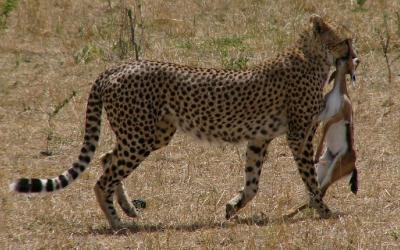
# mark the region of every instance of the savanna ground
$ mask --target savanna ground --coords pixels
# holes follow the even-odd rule
[[[174,62],[196,66],[241,69],[259,63],[290,45],[305,26],[311,13],[325,15],[348,26],[355,33],[357,49],[362,63],[358,69],[358,86],[350,89],[355,115],[355,127],[360,189],[356,196],[351,194],[345,180],[338,182],[328,192],[325,201],[339,216],[321,221],[310,209],[289,220],[281,219],[286,210],[300,204],[307,196],[284,138],[276,139],[270,147],[268,159],[264,165],[259,195],[239,214],[238,222],[225,222],[223,205],[241,188],[243,181],[244,146],[202,143],[178,132],[170,145],[152,154],[125,182],[131,196],[144,198],[148,205],[141,218],[133,221],[120,213],[123,219],[137,224],[128,230],[117,233],[111,231],[95,199],[93,187],[100,173],[98,156],[112,148],[114,138],[107,123],[103,122],[101,141],[91,166],[80,179],[64,191],[49,195],[17,195],[9,192],[8,186],[13,179],[24,176],[53,177],[67,169],[78,154],[82,140],[84,116],[88,91],[96,76],[106,68],[134,55],[130,39],[129,20],[123,8],[136,6],[134,1],[68,0],[51,1],[41,0],[24,1],[0,0],[0,35],[0,249],[56,249],[60,248],[99,249],[107,248],[174,249],[204,248],[219,249],[276,249],[392,249],[400,247],[400,94],[399,63],[395,60],[400,54],[400,1],[320,1],[316,0],[274,1],[253,0],[243,1],[161,0],[143,1],[140,11],[135,11],[138,25],[136,30],[141,58]],[[387,58],[392,72],[389,80]],[[390,37],[385,54],[384,44]]]

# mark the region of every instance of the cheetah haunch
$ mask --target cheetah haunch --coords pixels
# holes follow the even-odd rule
[[[316,209],[321,217],[329,217],[330,211],[322,200],[322,194],[319,189],[313,164],[313,148],[312,141],[317,125],[313,126],[312,133],[306,133],[314,117],[324,109],[323,86],[327,80],[330,69],[337,59],[347,57],[350,50],[348,40],[351,39],[346,30],[324,20],[314,14],[310,19],[312,25],[302,33],[295,45],[277,56],[249,70],[241,71],[196,68],[168,63],[148,61],[133,61],[108,70],[101,74],[95,82],[88,97],[84,140],[78,160],[73,163],[72,167],[57,177],[50,179],[18,179],[11,186],[14,191],[26,193],[49,192],[64,188],[80,176],[88,166],[93,157],[99,139],[102,108],[104,107],[111,126],[117,137],[115,148],[102,157],[103,173],[95,186],[96,197],[112,228],[118,228],[122,225],[114,207],[113,198],[116,193],[118,203],[129,217],[137,217],[137,212],[127,195],[121,181],[128,176],[153,151],[167,145],[173,136],[177,128],[207,140],[220,140],[233,143],[245,140],[249,143],[246,152],[245,179],[243,189],[226,204],[226,218],[230,218],[257,194],[260,174],[269,143],[276,137],[285,134],[297,165],[299,173],[309,192],[309,205]]]

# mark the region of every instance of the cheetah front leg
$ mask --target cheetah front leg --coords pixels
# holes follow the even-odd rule
[[[317,125],[313,129],[313,133],[310,133],[306,139],[302,134],[306,135],[306,132],[302,133],[298,132],[298,130],[289,130],[287,137],[288,143],[298,167],[298,170],[303,181],[310,195],[309,206],[317,210],[321,218],[326,218],[330,216],[331,212],[327,206],[324,203],[322,199],[323,198],[323,194],[319,188],[318,183],[316,179],[317,178],[314,166],[313,155],[313,146],[312,141]]]
[[[270,141],[260,140],[253,140],[249,141],[246,152],[245,178],[245,182],[244,186],[240,192],[226,204],[226,219],[229,219],[236,214],[236,212],[245,206],[256,194],[258,190],[259,186],[258,187],[263,161]]]

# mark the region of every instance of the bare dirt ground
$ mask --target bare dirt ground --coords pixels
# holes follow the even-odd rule
[[[299,0],[269,1],[257,0],[239,1],[163,0],[143,1],[138,36],[142,49],[140,54],[142,58],[206,67],[241,69],[259,63],[290,45],[307,23],[311,13],[325,15],[349,27],[355,34],[358,52],[362,62],[357,72],[359,86],[349,89],[354,108],[360,189],[357,195],[352,195],[344,179],[330,188],[325,200],[338,216],[321,221],[310,209],[289,220],[281,219],[287,210],[301,203],[307,196],[284,138],[275,139],[270,147],[268,160],[264,164],[259,195],[239,215],[237,223],[224,220],[224,205],[243,185],[244,145],[208,144],[178,133],[169,146],[152,154],[125,182],[131,196],[144,198],[148,205],[141,217],[132,221],[132,228],[118,233],[112,233],[95,199],[93,187],[100,174],[99,156],[112,148],[114,137],[104,119],[100,144],[90,168],[83,176],[66,190],[50,195],[18,195],[9,192],[8,186],[12,180],[22,176],[52,177],[67,169],[78,154],[82,138],[86,100],[90,86],[98,74],[108,67],[134,55],[130,42],[128,20],[123,7],[134,7],[134,1],[66,1],[20,1],[0,0],[0,249],[117,249],[124,248],[159,249],[400,249],[400,66],[396,58],[400,56],[400,2],[396,1],[355,1],[345,0],[335,1]],[[391,76],[389,80],[386,58],[390,61]],[[130,221],[120,210],[123,220]],[[385,58],[385,42],[389,39]]]

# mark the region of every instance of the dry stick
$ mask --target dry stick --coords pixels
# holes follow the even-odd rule
[[[70,102],[72,98],[76,96],[76,91],[72,91],[72,93],[60,103],[58,103],[52,112],[49,112],[47,113],[48,117],[48,122],[49,130],[47,134],[46,141],[46,150],[41,151],[40,154],[46,156],[50,156],[53,154],[52,153],[49,149],[49,144],[53,136],[52,120],[60,111],[63,108]]]
[[[400,12],[395,12],[397,20],[397,31],[399,38],[400,36]]]
[[[380,43],[384,55],[388,73],[388,82],[392,84],[392,74],[391,65],[396,61],[400,59],[400,55],[391,60],[390,59],[388,53],[389,55],[390,45],[391,38],[386,18],[384,15],[384,31],[378,33],[380,39]],[[398,30],[397,31],[397,32],[400,37],[400,12],[395,12],[397,19]]]
[[[382,34],[379,34],[380,40],[380,42],[385,59],[386,64],[388,73],[388,82],[391,83],[392,83],[392,76],[391,65],[396,61],[400,59],[400,55],[399,55],[394,58],[390,60],[388,55],[390,46],[390,36],[388,32],[386,32],[386,38],[384,38]]]
[[[138,21],[136,22],[138,27],[140,30],[139,40],[137,44],[138,44],[138,49],[142,54],[143,55],[144,34],[143,18],[142,11],[142,4],[141,0],[136,0],[135,3],[136,3],[135,8],[135,17],[137,17],[136,14],[137,13],[140,20],[140,22]]]
[[[283,216],[282,218],[284,219],[288,219],[293,217],[301,211],[307,208],[312,208],[308,205],[310,204],[304,204],[296,208],[289,210],[289,213]]]
[[[132,14],[132,10],[130,9],[128,9],[127,12],[129,19],[131,34],[131,42],[133,46],[135,52],[135,56],[136,60],[139,60],[139,53],[138,44],[136,43],[135,36],[136,17],[136,15],[133,19]]]
[[[127,5],[125,0],[120,0],[120,25],[118,42],[119,58],[122,59],[126,58],[126,56],[128,52],[127,44],[125,42],[125,37],[128,24],[126,23],[128,22],[127,19],[128,19],[126,15]]]
[[[391,74],[391,63],[389,60],[388,54],[390,42],[390,35],[387,29],[385,33],[386,37],[383,37],[383,35],[381,33],[379,34],[380,42],[385,59],[388,72],[388,81],[391,85],[392,79]]]

